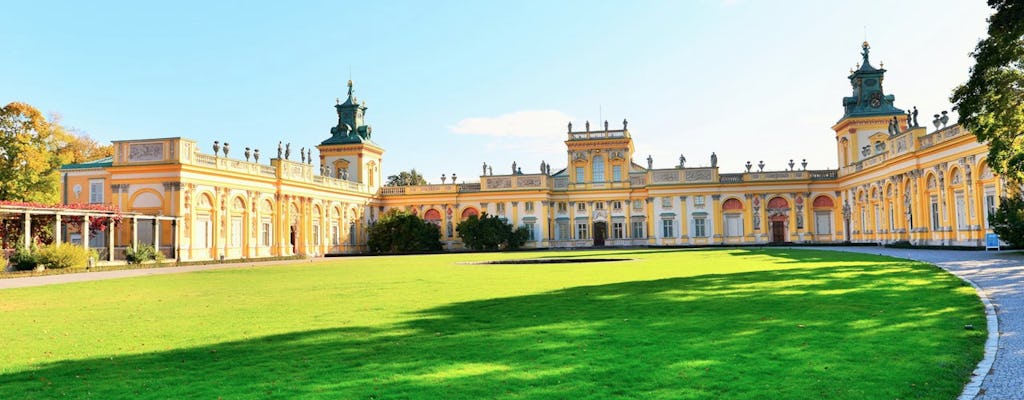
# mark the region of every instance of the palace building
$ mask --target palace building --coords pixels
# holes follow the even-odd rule
[[[864,42],[861,65],[848,76],[853,94],[842,99],[843,114],[834,125],[838,170],[808,170],[792,162],[786,170],[765,171],[748,163],[745,171],[720,172],[713,154],[711,167],[654,168],[649,158],[645,165],[634,162],[633,134],[624,120],[621,125],[567,129],[565,167],[555,170],[543,163],[538,173],[492,174],[485,165],[478,182],[382,187],[383,149],[376,144],[364,117],[367,107],[356,99],[350,80],[347,100],[336,105],[338,119],[329,137],[317,146],[317,155],[302,150],[296,162],[289,148],[279,148],[275,158],[214,142],[214,154],[204,153],[196,141],[179,137],[116,141],[113,158],[63,167],[63,195],[66,203],[100,203],[114,205],[127,213],[120,226],[85,242],[87,246],[105,251],[102,258],[113,262],[118,248],[131,243],[156,243],[165,254],[184,261],[355,253],[366,251],[366,228],[388,209],[408,210],[439,226],[447,249],[462,248],[454,227],[467,217],[487,212],[529,229],[527,247],[548,248],[606,246],[693,246],[783,243],[906,242],[923,245],[981,246],[988,229],[987,216],[1005,189],[986,164],[987,147],[942,115],[933,121],[934,131],[917,123],[917,112],[894,107],[894,96],[883,91],[884,70],[869,63],[869,45]]]

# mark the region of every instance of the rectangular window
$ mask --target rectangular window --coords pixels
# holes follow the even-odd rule
[[[567,204],[564,202],[561,202],[557,203],[557,211],[560,213],[565,213],[567,210]]]
[[[595,202],[595,210],[603,210],[604,208],[604,202]]]
[[[867,213],[866,208],[862,207],[861,210],[861,233],[865,233],[867,230]]]
[[[535,224],[533,223],[529,223],[529,222],[524,224],[527,229],[527,234],[528,232],[527,239],[529,241],[534,241],[536,240],[535,229]]]
[[[605,182],[605,174],[604,161],[603,157],[599,156],[594,156],[592,164],[592,168],[593,182],[597,183],[601,182]]]
[[[940,219],[939,204],[936,196],[932,196],[930,206],[931,210],[931,214],[932,230],[935,231],[940,229]]]
[[[662,237],[667,238],[674,237],[674,219],[662,219],[662,227],[663,231],[662,233]]]
[[[815,234],[831,234],[831,214],[828,212],[815,212]]]
[[[614,165],[616,166],[613,166],[613,181],[616,182],[621,182],[622,180],[622,167],[618,165]]]
[[[672,208],[672,197],[666,196],[667,197],[662,197],[662,208]]]
[[[984,199],[985,203],[984,210],[984,223],[986,228],[990,228],[988,219],[989,215],[995,212],[996,208],[996,197],[993,189],[986,188],[986,191]]]
[[[576,167],[576,183],[584,183],[585,181],[585,169],[582,167]]]
[[[645,231],[645,225],[646,225],[644,221],[634,221],[631,223],[632,227],[631,233],[633,238],[646,238]]]
[[[622,202],[620,201],[614,201],[613,200],[612,205],[613,210],[617,211],[621,211],[622,207]]]
[[[505,204],[503,203],[496,203],[496,212],[499,214],[504,214],[505,212]]]
[[[577,211],[584,212],[586,211],[586,203],[582,202],[577,202]]]
[[[879,233],[882,229],[883,225],[881,219],[881,214],[880,207],[876,205],[875,207],[874,205],[874,219],[875,217],[874,224],[874,231]]]
[[[702,217],[695,217],[694,220],[694,237],[706,237],[707,235],[706,222],[706,218]]]
[[[338,225],[336,224],[332,224],[331,229],[331,243],[336,246],[340,244],[340,230]]]
[[[230,233],[231,237],[230,239],[231,247],[237,248],[242,246],[242,217],[233,217],[231,223],[231,231]]]
[[[262,245],[267,248],[273,244],[273,228],[272,224],[268,219],[264,219],[261,225],[262,231]]]
[[[743,237],[743,223],[741,215],[726,215],[724,219],[725,225],[725,235],[732,237]]]
[[[633,200],[632,205],[633,209],[636,210],[642,210],[643,208],[643,201],[641,200]]]
[[[895,215],[895,211],[893,206],[894,205],[890,203],[888,208],[889,212],[889,228],[890,232],[895,231],[895,222],[896,220]]]
[[[701,209],[705,208],[705,197],[703,196],[694,196],[694,207],[697,209]]]
[[[559,221],[556,225],[558,232],[558,240],[570,240],[570,227],[568,221]]]
[[[104,201],[104,179],[89,179],[89,203],[94,204],[102,204]]]
[[[577,223],[577,239],[583,240],[587,239],[588,235],[588,227],[587,223]]]
[[[202,248],[210,248],[212,240],[211,233],[211,223],[210,216],[204,215],[196,218],[195,234],[193,235],[194,245],[193,247]]]
[[[967,229],[968,221],[967,222],[966,208],[964,194],[962,191],[958,191],[954,194],[955,200],[956,213],[957,221],[957,226],[959,230],[963,230]]]
[[[612,239],[624,239],[624,223],[620,222],[612,222]]]
[[[315,246],[319,246],[321,241],[320,228],[321,227],[317,224],[312,225],[313,237],[313,243]]]
[[[524,208],[526,212],[531,213],[534,211],[534,203],[532,202],[525,202],[524,204]]]

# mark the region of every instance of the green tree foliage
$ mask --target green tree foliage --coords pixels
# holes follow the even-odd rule
[[[112,154],[112,146],[100,146],[87,136],[79,137],[67,131],[59,122],[59,117],[51,117],[49,121],[35,108],[25,103],[13,102],[0,109],[0,200],[15,200],[51,204],[59,201],[59,168],[64,164],[86,161],[107,156]]]
[[[1024,248],[1024,198],[1017,196],[1001,197],[999,207],[989,215],[989,223],[993,231],[998,235],[1001,240],[1010,244],[1015,247]]]
[[[954,90],[951,100],[959,112],[959,123],[977,136],[978,140],[989,143],[988,164],[996,171],[1012,181],[1019,183],[1024,182],[1024,0],[989,0],[988,5],[995,10],[989,18],[988,37],[980,41],[972,54],[976,63],[971,69],[969,80]]]
[[[407,186],[426,185],[427,183],[423,176],[417,172],[415,168],[408,171],[403,171],[396,175],[391,175],[387,177],[387,182],[385,186]]]
[[[81,246],[68,243],[63,243],[59,245],[53,244],[41,247],[37,253],[38,263],[50,269],[84,268],[87,266],[90,255],[88,250]]]
[[[440,251],[442,247],[440,240],[441,234],[438,227],[425,221],[417,216],[407,213],[393,210],[382,215],[380,219],[368,229],[368,245],[370,252],[378,254],[402,254]]]
[[[501,218],[484,213],[479,217],[474,215],[459,223],[456,230],[466,247],[475,250],[519,249],[524,244],[529,234],[525,226],[514,229],[512,225]]]

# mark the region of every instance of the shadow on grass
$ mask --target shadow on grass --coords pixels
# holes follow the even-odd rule
[[[788,270],[691,277],[571,288],[532,295],[457,303],[421,311],[394,326],[312,330],[198,347],[92,359],[62,361],[41,365],[38,369],[0,376],[0,398],[343,398],[347,399],[612,398],[674,399],[742,398],[955,398],[980,356],[986,332],[962,330],[963,323],[985,326],[980,305],[972,295],[956,291],[960,281],[920,266],[895,263],[888,267],[799,268]]]

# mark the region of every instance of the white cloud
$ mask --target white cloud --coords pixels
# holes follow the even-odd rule
[[[459,134],[481,135],[503,137],[550,137],[566,131],[566,124],[574,118],[560,111],[554,110],[523,110],[492,117],[475,117],[462,119],[449,128],[451,132]]]

